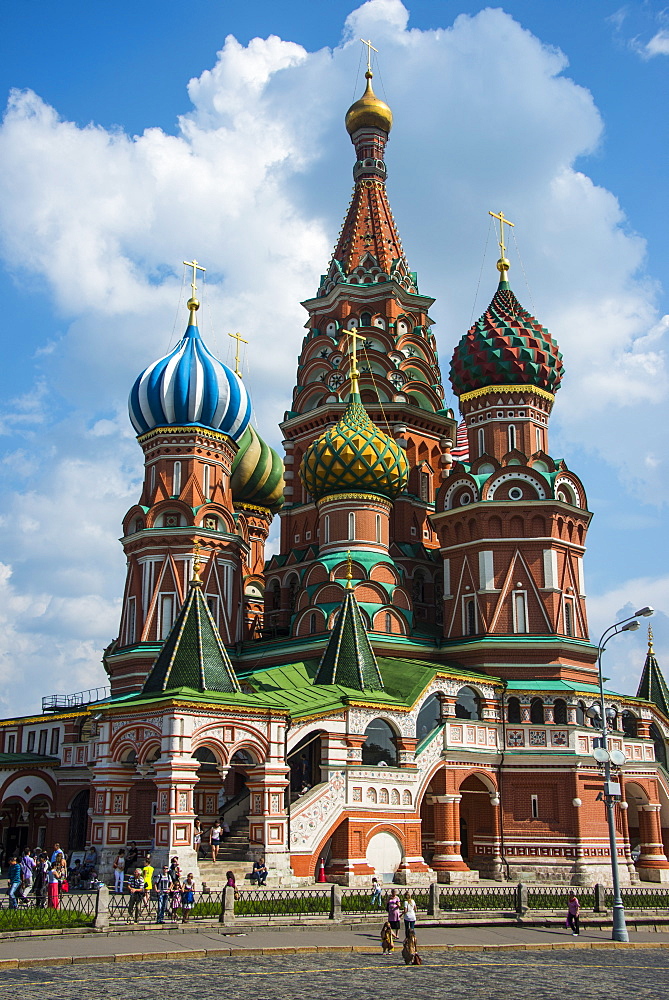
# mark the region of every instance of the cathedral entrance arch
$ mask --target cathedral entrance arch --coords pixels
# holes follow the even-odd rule
[[[88,813],[90,798],[90,793],[89,789],[85,789],[76,794],[70,806],[70,822],[68,840],[68,851],[81,850],[85,848],[87,839]]]
[[[382,831],[373,835],[367,844],[366,855],[367,864],[375,871],[376,876],[386,882],[394,880],[395,875],[403,860],[403,848],[397,837],[389,831]]]
[[[496,875],[499,859],[499,837],[497,827],[497,816],[498,808],[491,803],[496,797],[496,789],[490,778],[482,774],[471,774],[458,786],[461,799],[459,803],[461,854],[471,870],[477,870],[482,875],[489,877]]]

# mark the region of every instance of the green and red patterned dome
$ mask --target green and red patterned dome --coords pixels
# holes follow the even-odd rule
[[[490,386],[533,386],[554,394],[559,387],[563,373],[562,355],[548,330],[521,306],[506,280],[502,280],[487,310],[462,338],[456,347],[451,361],[450,378],[454,393],[459,397],[468,392]]]

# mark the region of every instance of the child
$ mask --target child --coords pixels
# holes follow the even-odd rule
[[[178,922],[178,912],[182,905],[182,886],[179,877],[175,877],[172,882],[171,897],[171,919]]]
[[[390,954],[394,949],[393,939],[394,941],[393,931],[388,920],[382,926],[381,932],[382,954]]]
[[[182,923],[186,923],[189,918],[190,912],[193,908],[194,902],[195,883],[193,874],[189,873],[183,885],[181,897]]]
[[[372,877],[372,888],[373,890],[371,900],[371,906],[374,907],[382,908],[382,895],[381,888],[376,877]]]
[[[417,942],[414,930],[409,930],[403,944],[402,955],[406,965],[419,965],[423,963],[417,951]]]

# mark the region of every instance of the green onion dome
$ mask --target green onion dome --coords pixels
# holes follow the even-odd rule
[[[562,355],[548,330],[520,305],[506,280],[502,280],[487,310],[462,338],[456,347],[451,361],[450,378],[454,393],[459,397],[471,391],[495,385],[533,386],[553,394],[558,390],[563,374]]]
[[[263,441],[250,424],[245,430],[239,441],[239,449],[233,462],[231,474],[231,487],[234,502],[265,508],[274,513],[279,510],[284,501],[283,493],[284,489],[283,464],[278,454]]]
[[[345,412],[335,426],[327,430],[309,446],[303,457],[299,472],[306,490],[317,500],[327,496],[345,493],[371,493],[393,500],[406,488],[409,468],[404,449],[374,424],[368,415],[357,393],[353,393]]]

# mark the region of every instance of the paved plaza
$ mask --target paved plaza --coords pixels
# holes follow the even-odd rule
[[[179,996],[210,998],[233,997],[243,1000],[284,1000],[291,997],[306,1000],[379,1000],[396,994],[403,998],[508,998],[525,997],[548,1000],[570,996],[583,1000],[605,996],[610,1000],[663,1000],[669,996],[669,950],[648,948],[617,950],[599,950],[472,952],[429,950],[421,967],[405,967],[398,952],[384,959],[380,954],[338,953],[266,955],[235,955],[224,958],[148,961],[120,966],[105,964],[1,971],[0,995],[25,999],[76,1000],[89,997],[140,1000]]]

